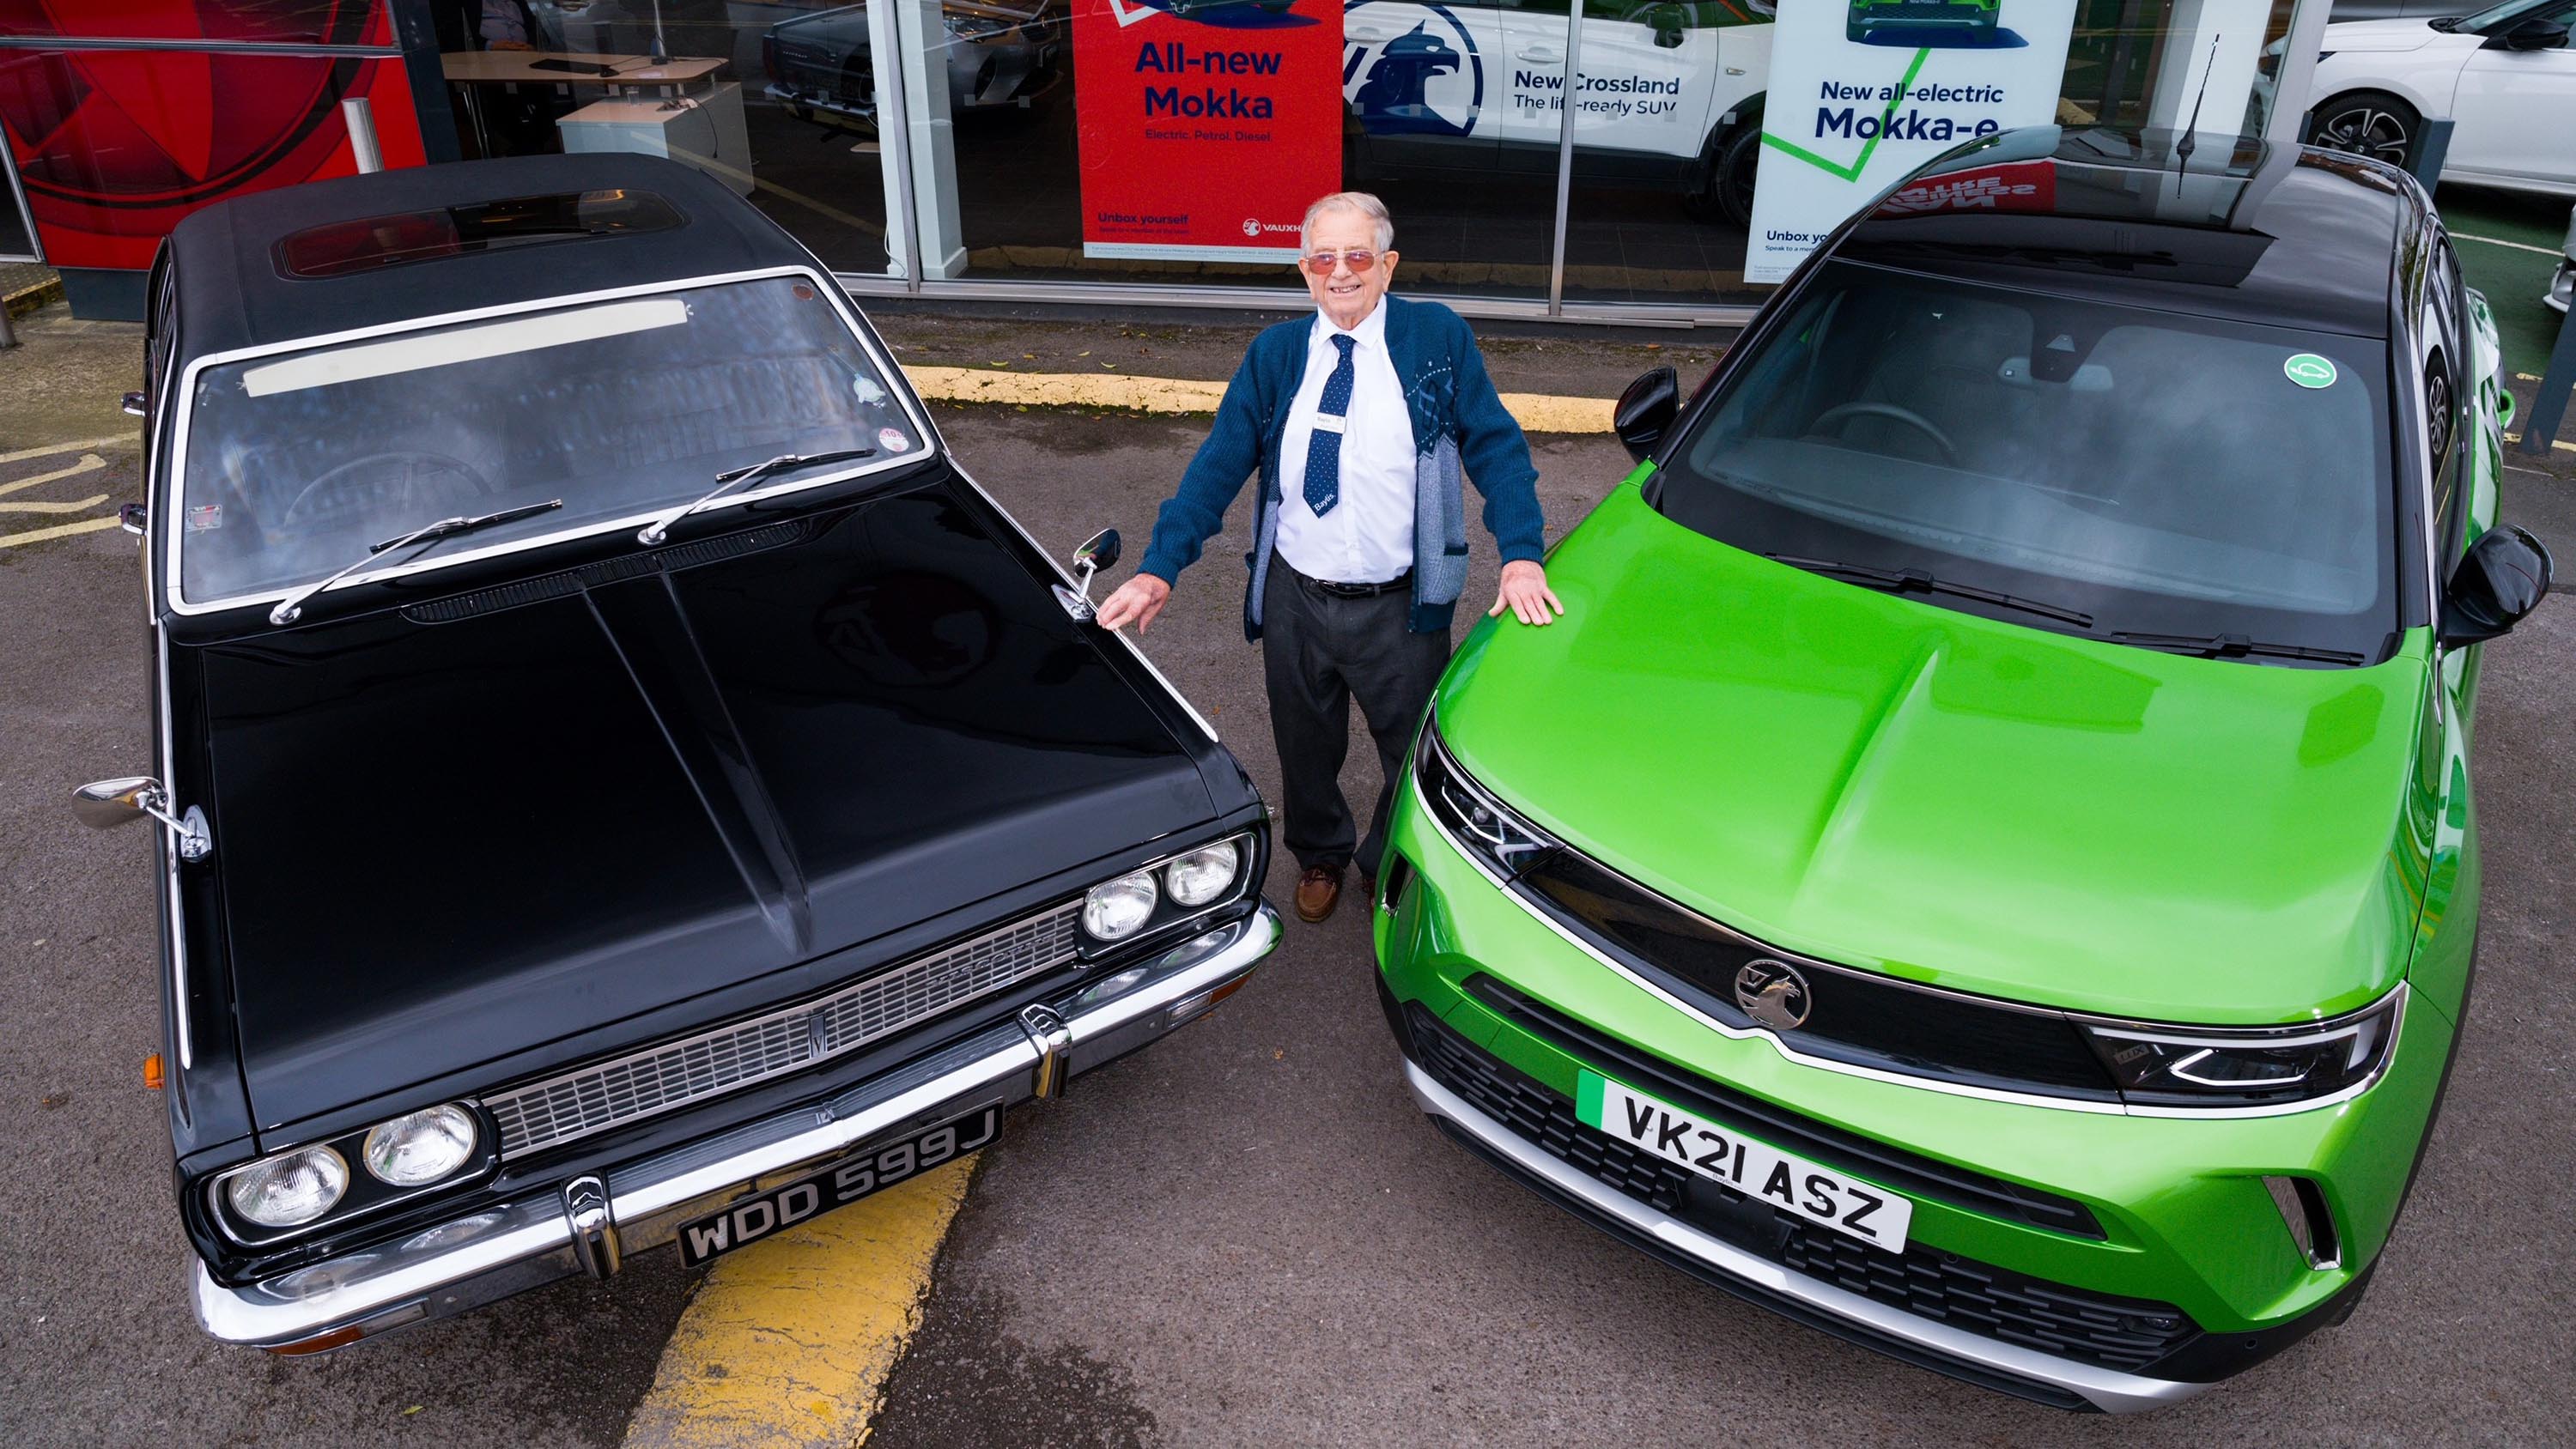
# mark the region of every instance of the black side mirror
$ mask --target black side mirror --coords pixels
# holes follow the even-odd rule
[[[1637,377],[1623,392],[1614,409],[1613,428],[1633,458],[1643,460],[1664,438],[1677,418],[1681,402],[1676,371],[1670,366],[1660,366]]]
[[[1686,24],[1684,13],[1678,5],[1663,5],[1651,12],[1655,46],[1662,48],[1676,48],[1684,44]]]
[[[2517,51],[2533,51],[2560,48],[2566,45],[2569,32],[2567,24],[2532,15],[2489,39],[2486,48],[2500,48]]]
[[[2442,603],[2437,640],[2447,648],[2473,644],[2504,635],[2538,606],[2551,587],[2553,566],[2550,552],[2532,533],[2516,525],[2501,524],[2481,535],[2463,556],[2450,579]]]

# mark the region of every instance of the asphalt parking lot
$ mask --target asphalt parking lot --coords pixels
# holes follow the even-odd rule
[[[2576,979],[2563,962],[2576,912],[2576,608],[2563,593],[2487,657],[2476,779],[2486,853],[2484,970],[2440,1130],[2372,1294],[2354,1319],[2192,1404],[2137,1420],[2079,1420],[1967,1389],[1751,1310],[1607,1240],[1473,1163],[1416,1115],[1370,993],[1364,917],[1354,909],[1290,935],[1253,984],[1210,1019],[1014,1118],[986,1158],[937,1268],[923,1326],[894,1375],[870,1444],[1557,1443],[2563,1443],[2576,1410],[2576,1324],[2560,1302],[2576,1261],[2559,1196],[2576,1172]],[[563,1283],[482,1313],[311,1361],[219,1348],[198,1336],[185,1307],[160,1101],[139,1083],[157,1019],[143,835],[83,832],[63,807],[68,785],[142,765],[145,655],[131,539],[109,529],[0,548],[0,1105],[13,1170],[0,1179],[0,1433],[13,1448],[168,1441],[247,1445],[619,1443],[692,1288],[670,1253],[644,1255],[611,1284]],[[1051,547],[1115,525],[1137,546],[1202,425],[1113,414],[944,408],[948,440],[987,488]],[[1214,542],[1145,645],[1276,796],[1254,655],[1239,637],[1239,537]],[[41,427],[68,441],[113,435],[113,366],[59,387],[0,355],[0,500],[138,496],[132,445],[96,447],[99,467],[13,495],[8,488],[88,453],[10,457]],[[1615,443],[1555,438],[1539,445],[1553,535],[1626,470]],[[2576,558],[2576,487],[2565,466],[2507,474],[2506,508]],[[1280,859],[1268,887],[1284,900],[1294,867]],[[0,515],[0,535],[43,520]],[[1473,589],[1492,591],[1489,547]]]

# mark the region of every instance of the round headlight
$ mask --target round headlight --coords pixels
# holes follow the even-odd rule
[[[233,1175],[225,1184],[225,1195],[232,1209],[247,1221],[268,1228],[288,1228],[308,1223],[322,1216],[338,1203],[347,1188],[348,1168],[340,1154],[329,1146],[316,1145],[260,1162]]]
[[[1133,935],[1147,923],[1157,902],[1158,892],[1152,872],[1140,871],[1091,888],[1082,911],[1082,928],[1095,939],[1112,942]]]
[[[1234,842],[1226,841],[1196,850],[1173,861],[1165,869],[1166,885],[1173,899],[1183,906],[1203,906],[1221,896],[1233,883],[1239,863],[1239,852]]]
[[[398,1187],[419,1187],[451,1175],[472,1157],[480,1134],[475,1117],[462,1106],[447,1104],[402,1116],[377,1125],[366,1136],[361,1154],[368,1172],[381,1181]]]

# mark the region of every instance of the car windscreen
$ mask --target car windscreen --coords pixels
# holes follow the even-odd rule
[[[1924,601],[2076,634],[2240,635],[2254,641],[2383,657],[2395,632],[2393,502],[2383,342],[2082,301],[1836,261],[1820,273],[1674,450],[1657,484],[1657,504],[1671,519],[1748,552],[1876,570],[1918,570],[1946,586]],[[2091,616],[2087,625],[2002,603],[1961,598],[1952,584]]]
[[[782,275],[505,316],[209,366],[198,373],[187,413],[178,550],[182,596],[191,605],[268,594],[325,577],[364,556],[370,546],[450,516],[473,516],[560,499],[563,506],[436,548],[427,561],[642,515],[691,501],[716,486],[716,474],[781,455],[872,449],[874,455],[754,483],[745,492],[813,483],[918,457],[926,441],[836,305],[811,280]]]

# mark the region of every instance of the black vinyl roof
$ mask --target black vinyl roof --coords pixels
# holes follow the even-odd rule
[[[2420,189],[2399,170],[2363,158],[2247,139],[2202,137],[2185,153],[2175,132],[2033,127],[1945,154],[1908,179],[1845,237],[1836,254],[1859,261],[2146,307],[2363,336],[2386,337],[2400,243],[2426,220]]]
[[[810,253],[762,214],[711,178],[680,163],[640,154],[596,153],[471,161],[392,170],[276,189],[220,202],[186,218],[170,235],[183,362],[206,355],[548,297],[789,265],[815,266]],[[331,224],[445,211],[516,199],[619,190],[651,194],[677,214],[678,225],[430,256],[325,276],[290,276],[280,248],[286,238]]]

